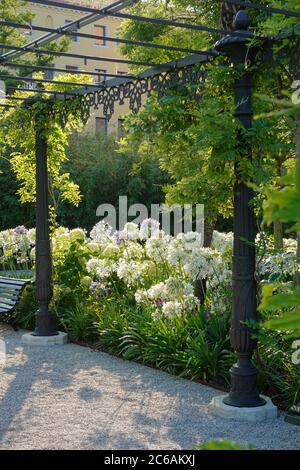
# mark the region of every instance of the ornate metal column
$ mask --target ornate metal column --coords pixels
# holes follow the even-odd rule
[[[233,303],[231,333],[231,343],[237,355],[238,360],[231,369],[231,390],[228,396],[223,399],[225,404],[237,407],[256,407],[266,403],[259,395],[257,384],[257,371],[251,361],[252,355],[256,345],[251,336],[251,331],[243,322],[250,320],[255,320],[257,315],[257,293],[255,277],[255,219],[251,204],[253,197],[253,191],[243,183],[239,181],[238,169],[236,164],[236,183],[234,189],[234,242],[233,265]],[[245,10],[240,10],[236,15],[233,25],[234,33],[221,39],[215,46],[217,50],[222,52],[229,56],[233,63],[241,72],[240,77],[236,79],[235,88],[235,115],[247,130],[252,126],[252,80],[251,73],[245,67],[246,59],[251,60],[251,53],[247,46],[248,39],[246,33],[250,23]],[[242,133],[239,133],[237,141],[240,157],[251,159],[251,146],[244,141]]]
[[[45,134],[45,125],[43,119],[36,121],[36,216],[36,294],[39,305],[39,308],[36,314],[36,327],[33,336],[53,336],[57,334],[54,328],[53,314],[49,311],[48,306],[53,294],[52,285],[52,268],[50,239],[49,222],[48,189],[47,152],[47,140]]]

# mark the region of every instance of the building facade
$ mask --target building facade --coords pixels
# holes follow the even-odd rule
[[[99,39],[92,39],[77,37],[72,38],[68,52],[76,54],[95,56],[101,58],[122,58],[117,43],[100,38],[103,36],[117,37],[119,28],[122,20],[112,17],[106,17],[82,28],[80,32],[99,36]],[[93,78],[94,83],[102,82],[108,74],[126,75],[128,72],[128,65],[98,60],[87,60],[75,58],[58,57],[54,57],[53,67],[74,71],[78,70],[97,73]],[[35,15],[32,24],[49,28],[56,28],[77,20],[88,14],[88,13],[68,9],[61,7],[57,7],[42,5],[29,0],[30,11]],[[119,137],[122,132],[122,128],[123,116],[129,112],[126,102],[123,106],[116,105],[114,116],[109,122],[105,119],[101,113],[101,109],[93,112],[86,128],[88,132],[98,133],[102,131],[106,134],[114,134]],[[57,2],[84,5],[95,8],[100,8],[112,2],[108,0],[104,1],[70,0],[54,0]],[[27,31],[23,33],[28,42],[45,34],[38,31]],[[60,73],[56,72],[51,78],[53,78]]]

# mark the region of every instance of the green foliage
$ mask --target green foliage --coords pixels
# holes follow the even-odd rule
[[[148,23],[143,23],[136,21],[124,21],[121,26],[119,34],[124,38],[175,46],[173,45],[189,48],[196,50],[206,50],[211,44],[211,35],[197,31],[191,30],[181,30],[183,29]],[[215,13],[219,6],[210,1],[205,0],[201,2],[192,1],[178,1],[170,2],[163,0],[154,0],[140,2],[130,10],[135,14],[155,18],[161,18],[180,21],[182,17],[188,23],[192,23],[200,18],[200,23],[204,22],[203,13],[208,17],[211,25],[213,23],[218,26],[219,22]],[[125,55],[130,55],[133,60],[144,61],[152,61],[155,63],[163,63],[187,54],[150,48],[127,45],[121,45],[121,52]]]
[[[33,330],[35,326],[35,314],[38,309],[38,305],[35,293],[35,288],[34,284],[29,284],[31,285],[26,286],[23,292],[20,300],[16,308],[16,320],[20,327],[31,330]]]
[[[29,204],[21,204],[17,195],[18,187],[19,189],[18,183],[15,177],[12,173],[9,158],[9,152],[1,152],[0,163],[0,230],[4,230],[14,226],[17,220],[20,225],[23,225],[30,227],[34,225],[34,208]]]
[[[229,319],[221,316],[214,316],[206,319],[202,313],[176,318],[170,325],[163,320],[152,320],[150,311],[127,307],[126,302],[114,301],[106,305],[99,313],[95,326],[99,336],[98,345],[109,352],[119,355],[129,360],[134,360],[156,367],[170,373],[183,377],[220,383],[228,381],[228,369],[233,362],[233,355],[230,351],[229,338]],[[213,323],[215,328],[219,323],[222,336],[216,337],[212,341],[210,329]]]
[[[20,23],[29,24],[32,19],[34,15],[29,11],[28,4],[27,0],[0,0],[0,21],[6,21]],[[15,28],[0,26],[0,43],[3,44],[16,45],[16,46],[24,44],[24,38],[20,30]],[[7,52],[6,48],[5,50],[0,50],[1,54]]]
[[[220,217],[229,217],[232,212],[232,191],[235,180],[234,165],[237,161],[237,178],[255,186],[258,192],[257,203],[257,211],[261,210],[259,198],[265,194],[266,185],[278,186],[278,169],[294,156],[293,145],[293,120],[286,114],[271,118],[262,117],[279,107],[275,104],[263,99],[262,95],[270,96],[270,89],[276,97],[281,98],[283,91],[291,86],[292,77],[285,64],[274,67],[264,61],[254,70],[255,76],[253,82],[255,91],[254,106],[255,115],[259,117],[247,133],[233,117],[234,109],[233,101],[234,91],[233,83],[238,73],[226,65],[226,61],[222,58],[209,67],[202,99],[197,103],[188,95],[188,90],[175,90],[167,97],[157,102],[156,96],[150,98],[138,116],[132,116],[127,119],[127,133],[123,143],[126,150],[134,149],[141,159],[157,159],[161,168],[170,174],[173,182],[165,187],[167,203],[204,203],[207,217],[213,221]],[[143,6],[137,7],[137,12],[140,8],[150,16],[158,16],[168,18],[184,18],[188,22],[195,22],[219,27],[220,3],[208,0],[203,2],[185,1],[163,2],[165,1],[143,2]],[[186,31],[175,28],[140,24],[134,21],[128,21],[122,24],[121,33],[124,37],[147,38],[161,43],[191,47],[196,45],[200,50],[212,46],[217,37],[207,33]],[[173,54],[127,45],[122,47],[122,52],[131,59],[140,60],[166,61],[173,58]],[[243,151],[235,145],[237,131],[242,135],[247,149],[247,142],[251,141],[253,152],[253,162],[248,158],[237,160]],[[263,29],[269,19],[268,15],[255,12],[251,14],[254,26]]]
[[[259,371],[259,381],[260,389],[265,391],[266,395],[271,396],[282,408],[287,408],[293,404],[299,403],[300,395],[300,369],[292,361],[292,352],[293,354],[292,344],[294,339],[291,335],[284,332],[279,332],[272,329],[260,327],[256,336],[259,341],[258,346],[258,351],[256,355],[256,365]]]
[[[77,297],[75,300],[76,304],[72,307],[64,309],[60,309],[58,313],[58,321],[61,326],[63,330],[68,332],[68,336],[71,341],[94,341],[96,336],[94,324],[97,318],[95,312],[95,308],[86,304],[87,303],[81,304],[77,301]]]
[[[30,10],[30,3],[26,0],[0,0],[0,20],[15,23],[19,23],[29,26],[35,15]],[[0,44],[19,46],[24,45],[25,40],[23,32],[21,29],[7,26],[0,26]],[[37,55],[33,53],[26,53],[26,60],[28,65],[32,64],[45,66],[49,65],[53,65],[53,56],[49,55]],[[61,52],[66,51],[71,42],[70,38],[64,37],[47,45],[47,49],[52,51]],[[26,76],[31,73],[30,66],[27,70],[23,68],[16,73],[18,74]],[[11,70],[4,67],[4,73],[15,77],[16,69]],[[9,80],[5,80],[6,84],[16,86],[16,81]],[[0,49],[1,54],[7,53],[7,49]],[[25,26],[24,31],[30,31],[30,28]]]
[[[276,316],[267,321],[264,326],[267,328],[273,328],[286,331],[295,329],[300,330],[300,288],[290,289],[288,292],[273,294],[276,288],[276,285],[268,285],[263,288],[262,302],[259,308],[263,311],[267,310],[275,313],[284,312],[284,315]]]
[[[61,225],[72,227],[81,226],[91,230],[96,221],[96,211],[98,206],[104,203],[111,204],[118,209],[119,196],[128,195],[128,206],[141,201],[150,209],[151,204],[159,204],[163,202],[162,186],[169,181],[167,175],[159,169],[156,162],[148,161],[140,163],[133,152],[123,153],[118,152],[118,144],[115,140],[115,136],[93,135],[83,133],[81,134],[73,134],[69,139],[69,144],[66,150],[67,159],[63,166],[64,170],[79,187],[82,195],[82,200],[78,208],[62,202],[58,209],[58,220]]]
[[[69,173],[62,171],[62,167],[67,158],[66,153],[66,148],[68,144],[68,136],[79,127],[78,103],[75,99],[70,102],[67,112],[67,124],[63,127],[48,115],[49,100],[45,99],[34,103],[30,108],[20,108],[6,112],[0,126],[0,158],[8,154],[12,169],[20,185],[18,194],[22,203],[33,203],[35,199],[35,138],[37,132],[44,133],[48,141],[47,146],[49,181],[49,189],[52,207],[56,212],[61,200],[78,206],[81,199],[79,188],[70,178]],[[65,85],[49,84],[49,90],[66,91],[75,87],[72,85]],[[63,76],[62,81],[81,81],[82,77],[69,76]],[[15,95],[24,98],[28,98],[29,93],[16,91]],[[56,103],[54,107],[60,108],[62,103]],[[40,78],[43,74],[37,74]],[[90,77],[85,78],[88,82]],[[58,82],[61,77],[57,77]]]
[[[299,235],[300,231],[300,166],[298,161],[295,166],[294,175],[290,175],[282,180],[284,185],[281,191],[271,191],[265,205],[265,218],[268,223],[275,219],[285,222],[289,222],[293,223],[293,228]],[[277,286],[265,286],[263,290],[263,296],[260,308],[262,311],[269,310],[280,315],[268,321],[265,325],[268,328],[287,331],[300,329],[300,288],[291,288],[282,293],[273,294]]]
[[[88,287],[87,287],[81,283],[82,278],[88,274],[86,270],[86,262],[91,256],[91,254],[85,246],[78,239],[74,239],[70,243],[58,240],[54,246],[54,259],[53,274],[55,286],[54,295],[54,309],[59,317],[60,313],[66,310],[70,311],[77,308],[84,299],[88,298]]]
[[[283,222],[292,222],[294,225],[292,230],[300,232],[300,164],[297,164],[293,173],[287,177],[281,178],[281,181],[284,186],[281,191],[273,191],[268,194],[268,198],[265,203],[265,218],[267,223],[269,223],[275,219],[281,220]]]
[[[197,448],[195,449],[210,451],[218,451],[231,450],[229,451],[235,450],[239,451],[240,450],[253,450],[253,446],[250,444],[247,445],[246,448],[241,444],[240,443],[228,440],[221,440],[219,441],[210,441],[205,443],[195,447]]]

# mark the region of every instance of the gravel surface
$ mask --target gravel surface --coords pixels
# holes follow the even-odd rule
[[[182,449],[192,449],[196,445],[207,440],[224,438],[252,444],[257,449],[300,449],[300,428],[285,423],[282,415],[278,420],[259,424],[251,424],[239,421],[225,420],[211,415],[208,408],[211,398],[220,393],[212,388],[174,377],[162,372],[131,362],[124,361],[106,354],[72,344],[50,347],[30,347],[21,345],[22,332],[15,332],[10,328],[0,325],[0,340],[5,340],[7,351],[6,365],[0,365],[0,449]]]

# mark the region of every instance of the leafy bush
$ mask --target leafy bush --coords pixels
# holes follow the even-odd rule
[[[128,205],[141,202],[150,208],[151,204],[159,204],[163,202],[163,195],[162,186],[170,180],[165,173],[160,170],[156,162],[138,162],[135,154],[131,152],[125,153],[118,152],[118,144],[113,136],[81,134],[71,136],[66,150],[68,159],[65,164],[65,171],[70,173],[72,180],[79,185],[82,195],[82,201],[78,208],[62,203],[58,209],[58,222],[64,226],[73,227],[81,226],[89,230],[93,227],[96,221],[96,210],[99,205],[106,203],[118,208],[119,196],[128,195]]]
[[[23,292],[20,300],[16,308],[16,320],[20,327],[27,329],[33,330],[35,326],[35,314],[38,309],[38,304],[36,298],[35,292],[35,288],[33,284],[31,284],[26,286]]]

